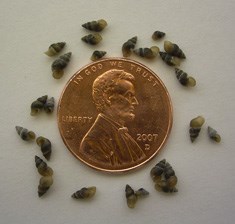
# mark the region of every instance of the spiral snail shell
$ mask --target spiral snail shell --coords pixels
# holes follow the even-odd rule
[[[221,141],[221,137],[220,136],[217,132],[216,130],[209,126],[208,127],[208,134],[209,138],[218,143]]]
[[[51,167],[48,166],[46,162],[43,161],[40,157],[36,156],[35,157],[35,165],[37,169],[39,174],[43,176],[51,176],[53,175],[53,171]]]
[[[159,52],[159,48],[157,46],[153,46],[150,48],[139,48],[134,50],[134,53],[139,56],[142,57],[149,59],[155,58],[157,56]]]
[[[52,113],[54,111],[55,101],[54,97],[50,97],[52,98],[47,99],[46,103],[44,105],[44,111],[47,113]]]
[[[41,151],[42,151],[44,157],[48,160],[50,160],[52,150],[51,149],[51,142],[46,138],[41,136],[36,139],[36,143],[41,147]]]
[[[73,193],[71,197],[77,199],[86,199],[90,198],[94,196],[96,192],[96,187],[94,186],[90,187],[84,187],[74,193]]]
[[[165,63],[170,66],[179,66],[180,64],[180,59],[169,54],[165,52],[159,52],[160,56]]]
[[[33,131],[29,131],[28,129],[18,126],[15,127],[17,132],[21,138],[22,139],[25,141],[27,141],[34,140],[36,136],[34,132]]]
[[[32,102],[31,107],[31,116],[34,116],[38,114],[43,108],[47,100],[48,96],[46,95],[43,96],[36,99],[38,100],[34,100],[36,101]]]
[[[193,77],[189,76],[188,75],[187,73],[182,70],[181,70],[177,68],[175,68],[175,70],[176,76],[180,83],[184,86],[190,87],[194,87],[196,85],[196,81]]]
[[[101,20],[93,21],[82,24],[82,28],[83,27],[89,30],[98,32],[103,30],[108,24],[107,23],[104,19],[99,19]]]
[[[164,49],[165,51],[173,56],[179,57],[180,58],[185,59],[186,57],[184,53],[179,47],[178,45],[173,43],[169,41],[165,41],[164,44]]]
[[[165,35],[165,33],[161,31],[155,31],[152,35],[152,39],[154,40],[158,40],[164,37]]]
[[[122,53],[124,57],[128,57],[130,56],[133,49],[134,49],[137,42],[137,36],[135,36],[131,38],[125,42],[122,46]]]
[[[189,131],[191,142],[194,142],[197,137],[198,137],[201,130],[201,128],[205,121],[204,117],[200,116],[199,116],[195,118],[190,121],[190,127]]]
[[[44,52],[47,56],[51,57],[58,54],[64,47],[66,44],[65,42],[57,42],[59,43],[55,43],[51,44],[46,52]]]
[[[60,79],[64,74],[64,70],[63,72],[64,69],[68,64],[70,60],[72,54],[73,53],[69,52],[67,53],[63,55],[62,55],[52,63],[51,67],[53,74],[52,72],[52,76],[56,79]]]
[[[151,169],[150,174],[152,179],[155,183],[155,188],[157,191],[161,191],[167,193],[177,192],[178,191],[175,187],[176,185],[178,180],[172,167],[164,158]]]
[[[141,198],[149,195],[149,192],[147,191],[143,188],[141,188],[136,191],[135,192],[131,186],[127,184],[125,188],[125,193],[127,202],[127,206],[130,208],[134,208],[138,200],[138,198]]]
[[[125,193],[128,207],[130,208],[134,208],[137,201],[138,200],[137,196],[134,191],[131,187],[131,186],[127,184],[125,189]]]
[[[81,38],[81,40],[88,44],[93,45],[95,45],[99,43],[102,39],[101,35],[97,33],[93,34],[90,34],[85,36]]]
[[[106,53],[106,51],[101,51],[95,50],[97,51],[94,51],[91,57],[91,60],[94,61],[95,61],[103,57]]]
[[[38,196],[40,197],[46,193],[49,189],[52,184],[53,184],[53,180],[52,176],[45,176],[41,177],[39,182],[38,189]]]

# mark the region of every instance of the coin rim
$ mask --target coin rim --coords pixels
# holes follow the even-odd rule
[[[108,173],[121,173],[129,171],[140,168],[142,166],[147,163],[155,157],[163,147],[166,143],[166,142],[169,137],[172,128],[173,120],[173,111],[171,98],[167,89],[165,85],[156,73],[154,72],[149,68],[136,60],[119,57],[108,57],[110,58],[101,59],[90,63],[78,70],[67,82],[64,87],[62,91],[58,102],[57,113],[57,124],[59,129],[60,135],[66,147],[72,154],[74,156],[82,162],[86,164],[88,166],[96,170],[101,171]],[[126,62],[135,63],[143,67],[152,74],[154,74],[158,80],[161,84],[167,95],[169,100],[167,104],[168,104],[169,110],[170,111],[169,116],[169,120],[170,120],[167,131],[165,132],[167,133],[161,144],[155,152],[147,159],[141,163],[137,165],[128,168],[112,170],[98,167],[91,164],[81,158],[70,149],[63,135],[62,134],[61,126],[59,120],[59,113],[61,101],[65,91],[68,86],[74,77],[83,70],[89,67],[98,62],[102,62],[109,61],[111,60],[120,60]]]

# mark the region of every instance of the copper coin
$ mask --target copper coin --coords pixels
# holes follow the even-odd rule
[[[146,163],[156,155],[165,143],[170,132],[172,124],[172,110],[171,101],[167,89],[163,83],[155,73],[142,64],[132,60],[121,58],[108,58],[90,64],[84,67],[74,74],[65,86],[60,99],[58,109],[58,122],[60,133],[65,144],[74,156],[89,166],[98,170],[110,172],[120,172],[134,169]]]

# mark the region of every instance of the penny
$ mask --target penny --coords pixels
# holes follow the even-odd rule
[[[153,158],[162,148],[168,138],[172,124],[172,107],[169,94],[165,86],[158,76],[152,71],[141,63],[132,60],[120,58],[107,58],[90,64],[77,71],[70,79],[66,85],[59,100],[58,111],[57,116],[60,133],[65,144],[72,154],[81,161],[87,165],[98,170],[115,173],[132,170],[141,166]]]

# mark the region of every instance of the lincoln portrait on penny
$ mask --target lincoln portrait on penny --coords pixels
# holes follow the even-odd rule
[[[125,127],[126,122],[134,121],[135,116],[134,111],[136,106],[139,104],[135,96],[134,83],[135,79],[133,75],[122,70],[115,69],[111,69],[97,77],[94,82],[92,88],[92,92],[93,100],[99,113],[94,123],[83,138],[80,145],[80,151],[88,158],[111,165],[122,165],[122,164],[135,162],[146,157],[144,152],[128,132],[127,126]]]

